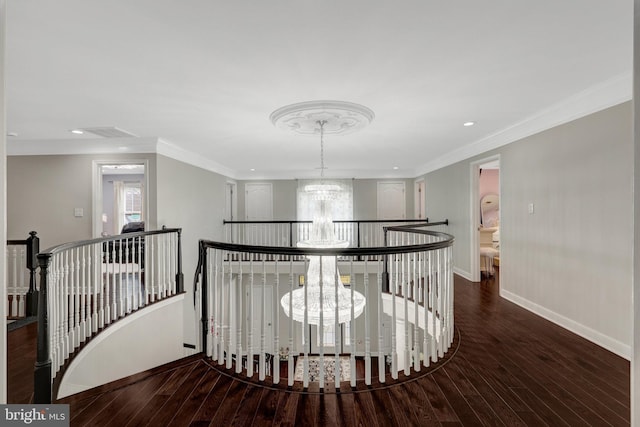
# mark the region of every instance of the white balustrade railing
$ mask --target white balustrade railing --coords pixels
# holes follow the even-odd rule
[[[32,231],[29,238],[25,240],[11,240],[7,241],[6,252],[6,283],[7,295],[6,308],[7,318],[12,319],[16,319],[35,315],[37,308],[37,293],[35,275],[35,271],[37,267],[35,257],[39,249],[39,240],[35,231]]]
[[[38,360],[36,367],[35,403],[50,403],[52,381],[65,362],[77,348],[111,324],[145,306],[183,292],[181,257],[180,229],[164,229],[157,231],[130,233],[117,236],[61,245],[38,254],[40,273],[40,284],[39,321],[41,326],[38,331]]]
[[[324,250],[283,247],[259,247],[207,241],[201,241],[201,263],[196,276],[202,284],[199,288],[203,330],[202,342],[204,351],[217,363],[242,375],[264,381],[291,386],[299,380],[305,388],[314,380],[323,389],[326,382],[348,381],[353,387],[360,378],[369,386],[375,377],[380,383],[397,378],[399,372],[409,375],[441,359],[453,341],[453,308],[452,235],[418,228],[413,231],[392,226],[388,230],[387,247]],[[314,256],[326,262],[335,263],[335,273],[329,288],[324,289],[325,295],[336,296],[334,307],[338,306],[338,289],[343,282],[352,303],[358,294],[363,295],[366,303],[361,316],[354,313],[353,306],[347,321],[339,322],[338,309],[334,313],[321,315],[319,325],[313,324],[306,315],[301,323],[285,313],[293,313],[293,305],[287,311],[281,304],[283,297],[303,288],[304,306],[309,307],[312,302],[305,284],[312,280],[309,265]],[[364,371],[364,378],[355,377],[358,371]]]
[[[6,254],[7,258],[6,262],[7,270],[7,303],[6,312],[8,318],[20,318],[26,316],[26,298],[29,287],[29,278],[30,270],[26,267],[27,253],[26,245],[22,244],[14,245],[7,245]]]

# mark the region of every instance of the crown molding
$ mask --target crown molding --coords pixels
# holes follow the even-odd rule
[[[7,156],[52,155],[106,154],[147,153],[154,153],[156,149],[157,138],[142,138],[132,137],[130,138],[91,138],[69,139],[45,140],[13,140],[7,139]]]
[[[584,90],[511,126],[462,147],[423,165],[415,169],[415,175],[419,176],[500,147],[546,130],[569,122],[630,100],[632,96],[632,77],[631,72],[627,72]]]
[[[171,158],[224,176],[233,179],[239,179],[237,176],[237,171],[224,166],[217,162],[207,159],[202,156],[182,148],[172,143],[161,138],[158,138],[157,142],[156,151],[157,153]]]

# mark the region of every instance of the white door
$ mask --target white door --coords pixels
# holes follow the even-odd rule
[[[377,212],[379,220],[406,219],[405,182],[378,182],[377,193]]]
[[[272,193],[272,185],[269,183],[249,183],[245,185],[245,217],[247,221],[273,221]],[[245,224],[242,233],[244,237],[240,238],[241,243],[256,245],[274,245],[274,226],[269,224]]]
[[[272,183],[247,183],[245,186],[245,217],[247,221],[269,221],[273,220],[272,191]]]

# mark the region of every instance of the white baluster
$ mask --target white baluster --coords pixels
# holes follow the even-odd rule
[[[309,383],[309,356],[310,338],[309,333],[308,312],[306,309],[304,312],[303,332],[304,340],[304,345],[303,352],[304,350],[303,371],[303,387],[307,390]],[[304,306],[307,307],[308,305],[308,278],[306,274],[304,274]],[[304,271],[307,272],[308,270],[308,259],[309,258],[305,257],[304,264]],[[293,312],[290,308],[290,313],[294,313]]]
[[[319,324],[317,328],[317,335],[319,335],[319,385],[320,389],[324,389],[324,312],[323,308],[324,304],[323,289],[323,256],[320,256],[319,259],[320,266],[319,271],[319,299],[320,309]],[[308,284],[305,282],[305,286]]]
[[[247,328],[247,364],[246,368],[248,377],[253,377],[253,324],[255,309],[253,305],[254,272],[253,261],[254,256],[251,256],[250,265],[250,275],[248,299]]]
[[[404,312],[403,316],[404,330],[404,350],[403,354],[404,364],[404,373],[407,377],[410,373],[410,352],[408,311],[408,297],[410,286],[408,274],[409,268],[409,254],[403,254],[401,259],[402,277],[402,283],[406,285],[406,290],[403,294]]]
[[[244,298],[243,287],[243,281],[242,262],[239,255],[238,258],[238,274],[236,296],[236,308],[237,312],[236,317],[236,349],[235,372],[239,374],[242,372],[242,331],[243,311],[242,307]],[[229,253],[229,260],[233,257]]]
[[[218,263],[219,250],[212,250],[206,249],[207,253],[206,259],[208,264],[207,263],[206,273],[209,279],[213,280],[207,280],[208,286],[208,311],[209,319],[205,319],[208,323],[207,333],[208,343],[211,343],[211,351],[210,353],[213,360],[218,360],[218,336],[217,315],[218,290],[221,285],[219,280]]]
[[[339,352],[340,354],[341,336],[341,330],[339,320],[339,314],[338,309],[339,305],[338,296],[338,285],[340,278],[338,268],[338,257],[334,257],[334,269],[335,273],[334,282],[335,307],[334,318],[334,346],[335,360],[334,379],[334,383],[336,390],[340,389],[341,366]]]
[[[232,351],[233,349],[231,323],[233,315],[232,311],[233,303],[233,293],[234,289],[233,284],[234,282],[231,261],[231,256],[227,256],[228,280],[225,287],[227,291],[227,301],[226,305],[227,309],[226,314],[225,328],[226,332],[225,340],[226,362],[226,368],[231,369],[233,360],[232,359]]]
[[[355,304],[354,293],[356,285],[356,281],[353,266],[353,257],[351,257],[350,267],[351,297],[350,329],[350,350],[351,348],[350,357],[350,381],[351,387],[356,387],[356,362],[355,358],[356,350],[356,331],[355,314],[354,310]],[[367,263],[365,259],[364,277],[365,283],[365,322],[368,322],[368,307],[369,303],[368,294],[368,274]],[[368,330],[366,334],[365,340],[368,340]]]
[[[72,326],[73,328],[73,344],[72,351],[80,345],[80,306],[81,302],[80,273],[81,265],[79,252],[81,248],[76,248],[71,251],[72,256],[76,261],[72,262],[74,273],[72,276],[72,287],[74,295],[73,300],[74,310],[74,314],[72,318],[73,322]]]
[[[81,267],[80,286],[81,292],[80,305],[80,342],[85,342],[87,335],[87,324],[86,320],[87,314],[86,310],[87,300],[87,269],[88,265],[86,252],[88,248],[87,246],[81,246]]]
[[[382,322],[383,316],[383,303],[382,299],[383,287],[383,282],[382,275],[386,256],[378,259],[378,273],[377,275],[378,287],[377,297],[378,303],[378,361],[379,383],[385,383],[385,359],[383,335],[384,331]],[[366,365],[365,374],[369,371],[368,378],[365,376],[365,383],[370,386],[371,378],[371,368]],[[368,321],[364,321],[367,328],[368,328]],[[366,332],[366,336],[370,335]],[[365,362],[367,357],[365,356]]]
[[[280,313],[278,301],[279,299],[279,291],[280,277],[279,264],[280,256],[276,256],[275,261],[275,288],[274,292],[275,298],[272,298],[271,310],[275,315],[275,331],[274,342],[272,350],[272,376],[274,384],[279,384],[280,380],[280,359],[279,355],[280,341],[279,337],[280,323]]]
[[[259,380],[264,382],[265,376],[265,370],[266,360],[265,349],[266,317],[266,282],[265,259],[265,254],[262,254],[262,284],[261,307],[261,333],[260,342],[259,365]]]
[[[293,343],[294,327],[294,320],[292,314],[289,317],[289,327],[288,366],[288,385],[293,387],[294,381],[294,374],[295,366],[293,353],[294,351]],[[293,255],[289,262],[289,295],[292,295],[294,289],[293,285],[294,281],[293,264]],[[293,313],[292,302],[293,298],[289,298],[289,313]]]

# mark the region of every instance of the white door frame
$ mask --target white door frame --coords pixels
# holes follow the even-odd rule
[[[426,219],[426,206],[425,189],[426,187],[425,182],[425,178],[419,178],[414,181],[414,219]]]
[[[149,205],[148,201],[149,197],[149,161],[146,159],[119,159],[117,160],[94,160],[92,163],[92,225],[93,237],[101,237],[102,229],[102,217],[103,195],[102,178],[101,169],[103,165],[112,165],[141,164],[144,166],[144,187],[143,208],[146,231],[155,225],[149,224]]]
[[[230,202],[230,206],[226,206],[225,219],[235,221],[239,220],[238,216],[237,203],[237,183],[231,180],[227,180],[225,190],[231,189]],[[227,217],[230,211],[232,217]]]
[[[496,161],[500,162],[500,155],[496,154],[470,163],[470,249],[470,270],[471,281],[478,282],[481,280],[480,265],[480,248],[479,237],[480,215],[479,180],[479,171],[481,165],[489,162]],[[501,190],[499,185],[499,197],[501,197]],[[502,204],[502,200],[499,202]]]

